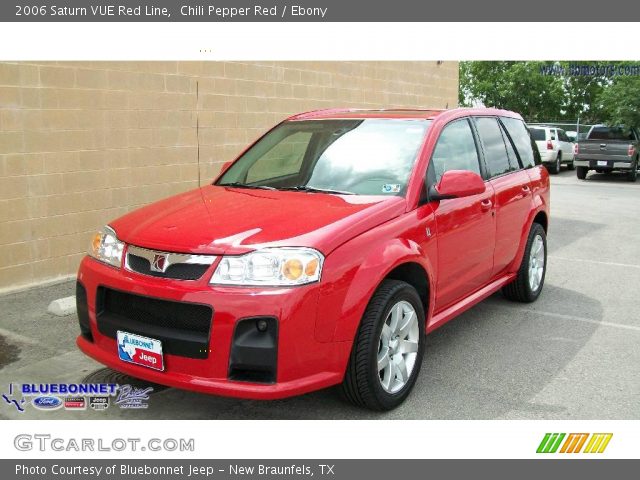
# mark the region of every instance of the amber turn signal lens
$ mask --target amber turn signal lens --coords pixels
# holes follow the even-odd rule
[[[316,274],[318,267],[319,263],[317,259],[312,259],[312,260],[308,262],[305,268],[305,273],[307,277],[312,277]]]
[[[282,272],[285,277],[290,280],[296,280],[301,277],[303,271],[303,267],[302,263],[299,259],[290,259],[285,262],[282,269]]]
[[[92,253],[96,254],[101,244],[102,238],[102,233],[98,232],[96,232],[92,238],[91,243]]]

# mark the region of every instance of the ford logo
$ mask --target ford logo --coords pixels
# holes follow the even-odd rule
[[[42,410],[53,410],[61,407],[63,403],[61,399],[57,397],[51,396],[40,396],[33,399],[32,403],[35,408]]]

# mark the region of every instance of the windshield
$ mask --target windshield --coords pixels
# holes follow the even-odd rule
[[[328,120],[288,121],[275,128],[261,139],[230,167],[216,184],[253,188],[257,187],[368,195],[403,195],[418,152],[430,123],[426,120],[384,119],[338,119]]]

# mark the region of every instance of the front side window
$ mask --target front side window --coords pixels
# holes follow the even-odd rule
[[[564,130],[558,130],[559,138],[559,140],[565,142],[569,142],[569,140]]]
[[[393,119],[330,119],[285,122],[269,132],[232,165],[216,184],[266,188],[310,190],[367,195],[403,195],[417,156],[430,124],[429,120]]]
[[[431,161],[434,170],[436,184],[445,172],[451,170],[466,170],[474,172],[480,175],[480,166],[475,142],[471,128],[467,119],[460,119],[447,124],[441,133],[433,153]]]

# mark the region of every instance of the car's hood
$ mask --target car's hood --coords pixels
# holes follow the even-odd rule
[[[341,195],[287,191],[274,191],[211,186],[205,186],[152,204],[134,211],[110,223],[122,241],[138,246],[165,251],[206,254],[241,253],[268,246],[306,246],[315,248],[326,254],[344,242],[403,213],[405,209],[405,199],[400,197]]]

